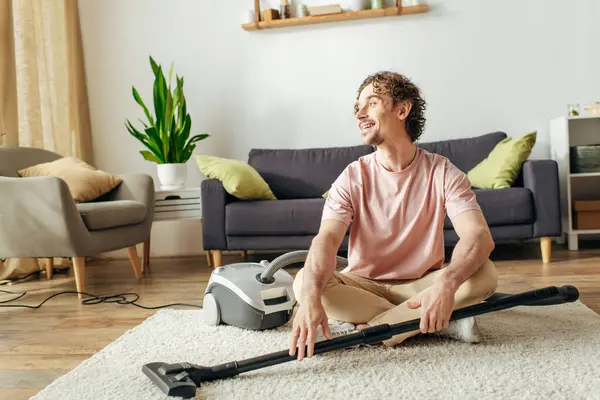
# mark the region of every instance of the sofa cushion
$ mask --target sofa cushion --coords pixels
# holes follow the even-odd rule
[[[130,225],[143,222],[146,216],[147,211],[145,205],[136,201],[124,200],[115,200],[117,201],[94,202],[77,204],[78,209],[86,227],[90,230],[98,230],[123,226]]]
[[[503,132],[494,132],[475,137],[423,143],[416,143],[419,147],[432,153],[439,154],[449,159],[457,168],[466,173],[486,158],[499,142],[507,138],[507,134]]]
[[[534,222],[535,214],[534,209],[532,192],[527,188],[507,188],[503,189],[474,189],[475,195],[489,226],[528,224]],[[447,215],[444,224],[444,229],[452,228],[452,225]]]
[[[254,235],[310,235],[318,233],[325,200],[323,197],[313,199],[292,199],[273,201],[240,201],[229,203],[225,209],[226,219],[225,224],[226,234],[235,236]]]
[[[227,236],[270,235],[314,235],[318,233],[325,200],[323,197],[314,199],[291,199],[275,201],[237,201],[227,204],[225,212],[226,216],[225,227]],[[525,224],[532,223],[534,219],[534,214],[532,194],[528,188],[507,188],[492,190],[474,190],[485,217],[490,226],[513,224]],[[444,225],[446,229],[453,228],[450,220],[446,216]]]
[[[473,186],[482,189],[492,189],[507,188],[512,186],[522,168],[523,162],[528,159],[536,142],[537,132],[535,131],[524,135],[517,139],[507,138],[497,144],[488,157],[468,172],[467,176]]]
[[[268,185],[256,170],[249,165],[239,160],[206,155],[195,155],[197,165],[203,175],[209,179],[216,179],[220,181],[227,192],[231,195],[239,199],[246,200],[277,200]]]
[[[370,146],[360,145],[358,146],[323,148],[293,149],[252,149],[249,153],[248,163],[258,171],[268,184],[275,196],[280,199],[320,198],[330,187],[335,180],[349,164],[362,156],[373,152],[374,148]]]

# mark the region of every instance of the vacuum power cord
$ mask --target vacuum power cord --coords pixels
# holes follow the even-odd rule
[[[144,309],[151,310],[177,306],[184,306],[198,308],[203,308],[202,306],[183,303],[176,303],[163,305],[152,307],[144,306],[136,303],[140,297],[137,293],[122,293],[105,296],[99,296],[85,292],[73,291],[64,291],[56,293],[50,296],[37,305],[11,304],[7,304],[15,301],[25,296],[27,292],[18,293],[2,290],[0,290],[1,293],[13,294],[18,296],[8,300],[0,301],[0,307],[7,307],[37,309],[39,308],[48,301],[55,297],[66,294],[81,294],[90,297],[82,300],[82,305],[94,305],[102,303],[115,303],[123,305],[132,305]],[[127,296],[134,296],[134,299],[128,301]]]

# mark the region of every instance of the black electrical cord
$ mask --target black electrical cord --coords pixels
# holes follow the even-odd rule
[[[0,307],[5,307],[38,309],[45,303],[51,299],[60,295],[67,294],[81,294],[90,297],[82,300],[82,305],[93,305],[103,303],[115,303],[123,305],[132,305],[144,309],[151,310],[176,306],[183,306],[199,308],[203,308],[202,306],[183,303],[176,303],[151,307],[144,306],[136,303],[140,296],[136,293],[122,293],[105,296],[98,296],[84,292],[74,291],[64,291],[53,294],[37,305],[8,304],[21,298],[27,294],[27,292],[19,293],[2,290],[0,292],[16,295],[18,296],[8,300],[0,301]],[[135,296],[134,300],[128,300],[125,296]]]

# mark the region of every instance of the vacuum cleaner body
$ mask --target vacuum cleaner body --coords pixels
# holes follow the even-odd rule
[[[265,271],[270,265],[264,260],[261,264],[249,262],[231,264],[217,268],[212,273],[205,291],[203,304],[205,320],[211,325],[225,324],[252,330],[261,330],[277,328],[288,322],[292,316],[296,301],[293,289],[293,277],[283,269],[279,269],[265,277]]]

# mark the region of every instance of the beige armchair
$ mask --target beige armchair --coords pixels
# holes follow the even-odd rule
[[[20,177],[17,171],[38,164],[53,161],[62,157],[58,154],[42,149],[18,147],[0,147],[0,258],[33,257],[51,259],[65,257],[72,258],[77,291],[85,291],[85,257],[120,249],[128,248],[129,258],[136,278],[140,278],[149,265],[149,241],[154,214],[154,183],[150,176],[142,174],[118,175],[124,180],[114,189],[97,200],[76,204],[64,180],[54,177]],[[144,260],[142,264],[138,255],[136,245],[144,242]],[[52,277],[52,262],[47,264],[48,278]]]

